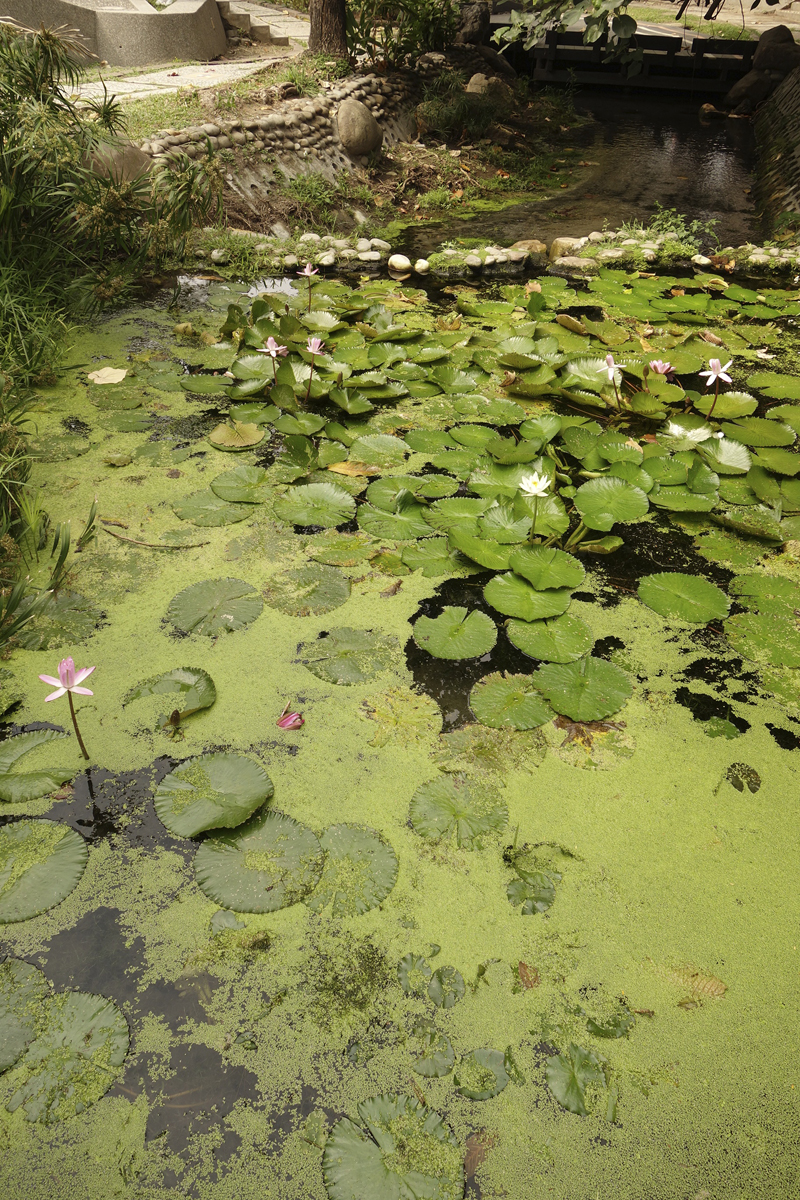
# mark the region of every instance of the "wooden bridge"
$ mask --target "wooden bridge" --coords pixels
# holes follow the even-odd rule
[[[581,31],[551,32],[541,42],[526,52],[518,42],[506,55],[517,71],[541,83],[563,84],[573,82],[578,85],[657,89],[708,94],[725,94],[738,78],[750,71],[757,41],[714,39],[696,36],[687,48],[681,36],[641,33],[632,38],[631,47],[643,53],[639,64],[623,63],[610,52],[605,37],[591,45],[585,44]]]

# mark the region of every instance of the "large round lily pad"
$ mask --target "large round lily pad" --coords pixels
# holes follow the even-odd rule
[[[617,667],[599,658],[588,657],[568,664],[547,664],[534,673],[532,680],[547,698],[556,712],[580,722],[600,720],[619,710],[632,693],[632,687],[626,675]]]
[[[477,1049],[462,1058],[454,1077],[457,1093],[473,1100],[487,1100],[497,1095],[506,1087],[510,1080],[505,1067],[505,1058],[502,1052],[492,1049]]]
[[[332,528],[352,520],[356,510],[355,500],[347,491],[333,483],[313,483],[293,487],[286,495],[275,502],[274,509],[277,516],[283,521],[302,526],[315,526],[325,528]]]
[[[553,713],[527,675],[509,675],[505,673],[494,673],[483,678],[471,691],[469,703],[474,714],[481,723],[494,728],[506,727],[523,730],[537,728],[553,717]]]
[[[410,1096],[387,1094],[359,1103],[358,1110],[361,1126],[344,1117],[335,1124],[328,1138],[322,1160],[323,1176],[329,1200],[424,1200],[462,1200],[464,1193],[463,1151],[438,1114]]]
[[[453,1048],[447,1036],[432,1026],[428,1025],[416,1030],[417,1040],[412,1059],[412,1068],[417,1074],[430,1078],[441,1078],[449,1074],[453,1067],[455,1060]]]
[[[253,511],[250,505],[231,503],[222,498],[209,488],[192,494],[184,499],[173,504],[173,510],[178,518],[201,527],[218,527],[242,521],[251,516]]]
[[[452,1008],[464,997],[466,990],[463,978],[457,969],[451,966],[442,966],[435,971],[428,985],[428,996],[437,1006],[446,1009]]]
[[[377,906],[392,890],[397,879],[398,860],[392,847],[374,829],[350,824],[339,824],[328,827],[319,840],[325,856],[322,876],[315,891],[305,901],[313,911],[320,912],[330,903],[333,918],[362,914]]]
[[[264,486],[267,474],[263,468],[242,464],[217,476],[211,482],[211,491],[224,501],[236,503],[261,503],[265,498],[267,490]]]
[[[639,598],[649,607],[664,617],[702,623],[727,617],[730,605],[729,601],[720,588],[702,577],[675,572],[663,572],[644,577],[638,587]]]
[[[0,800],[15,803],[24,803],[51,793],[75,775],[74,770],[54,767],[42,767],[32,772],[15,772],[11,769],[19,759],[40,745],[68,738],[68,734],[55,730],[31,730],[9,738],[0,745]]]
[[[414,641],[422,648],[437,658],[456,660],[480,657],[492,649],[496,642],[497,631],[493,621],[484,613],[477,611],[468,612],[467,608],[447,606],[438,618],[419,617],[413,628]]]
[[[18,820],[0,828],[0,924],[24,921],[43,912],[64,900],[76,887],[86,866],[88,852],[82,837],[67,826],[50,820]]]
[[[394,638],[382,636],[376,632],[342,627],[331,631],[311,642],[302,643],[299,648],[302,664],[317,677],[328,682],[348,686],[366,681],[390,667],[395,657],[396,643]]]
[[[242,824],[273,794],[274,788],[271,780],[261,766],[252,759],[232,753],[202,755],[182,764],[163,779],[155,792],[155,809],[162,823],[175,835],[192,838],[205,830],[221,828],[234,828]]]
[[[241,629],[257,618],[263,609],[263,602],[256,589],[244,581],[233,579],[218,579],[205,581],[191,585],[174,597],[167,612],[167,618],[177,629],[187,633],[197,633],[214,637],[222,633]]]
[[[199,847],[194,864],[197,883],[206,895],[220,905],[235,912],[264,913],[284,908],[304,898],[318,883],[323,864],[322,847],[313,832],[287,815],[273,811],[263,811],[237,829],[208,837]]]
[[[127,694],[124,700],[125,704],[147,696],[165,694],[178,694],[181,698],[180,717],[186,717],[200,710],[210,707],[216,700],[216,689],[213,681],[209,674],[200,668],[184,667],[177,668],[142,683]]]
[[[43,1027],[37,1038],[29,1047],[19,1066],[24,1075],[6,1107],[12,1112],[21,1106],[28,1121],[52,1124],[65,1120],[99,1100],[113,1083],[126,1056],[129,1043],[129,1032],[125,1017],[115,1005],[104,997],[76,991],[67,991],[51,997],[44,1006]]]
[[[574,661],[589,653],[594,641],[591,632],[584,622],[572,615],[565,614],[552,619],[525,622],[517,620],[508,621],[507,634],[511,643],[530,657],[549,662],[564,663]]]
[[[501,613],[527,621],[532,621],[560,615],[568,608],[571,598],[571,588],[555,588],[544,591],[538,591],[525,580],[511,571],[491,578],[484,589],[484,599]]]
[[[267,605],[294,616],[320,615],[339,607],[349,598],[351,589],[349,579],[335,567],[315,563],[286,571],[271,578],[265,586],[264,593]]]
[[[618,522],[624,523],[640,518],[646,514],[649,506],[646,494],[640,489],[616,477],[607,476],[591,480],[578,488],[574,502],[586,526],[591,529],[607,532]]]
[[[0,1074],[16,1062],[35,1038],[38,1029],[40,1017],[38,1007],[48,994],[48,985],[41,971],[32,965],[20,959],[10,958],[0,964]]]
[[[447,774],[420,785],[412,798],[409,815],[412,826],[419,835],[430,841],[439,841],[455,833],[458,846],[467,849],[479,848],[482,835],[502,832],[508,822],[508,809],[495,791],[469,780],[463,776]]]
[[[522,576],[537,590],[569,588],[573,589],[579,586],[584,579],[585,571],[583,565],[573,556],[557,549],[534,546],[514,550],[509,559],[509,565],[515,573]]]
[[[759,612],[747,612],[737,614],[725,622],[725,635],[735,651],[754,661],[778,667],[800,668],[800,633],[794,620]]]

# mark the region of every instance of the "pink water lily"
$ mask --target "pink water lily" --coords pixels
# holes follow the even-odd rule
[[[701,377],[706,378],[706,387],[710,388],[713,382],[715,389],[715,396],[709,410],[708,416],[710,419],[713,414],[715,406],[719,397],[719,384],[721,380],[727,383],[732,383],[731,377],[726,373],[732,365],[732,360],[729,360],[723,368],[719,359],[711,359],[709,365],[710,369],[699,373]]]
[[[616,375],[617,365],[612,355],[609,353],[606,357],[606,370],[609,382],[613,384],[618,406],[620,402],[616,379]]]
[[[300,713],[288,713],[281,716],[276,723],[278,727],[287,730],[295,730],[301,728],[304,724],[304,719]]]
[[[39,675],[40,680],[57,688],[45,698],[45,703],[67,695],[74,729],[84,759],[89,760],[89,756],[80,733],[72,698],[73,693],[81,695],[92,696],[92,691],[79,685],[95,671],[95,666],[80,669],[76,669],[73,658],[69,657],[60,662],[58,668],[58,678],[46,675]]]
[[[298,271],[297,274],[308,279],[308,300],[307,311],[310,312],[311,308],[311,282],[314,275],[318,273],[318,269],[313,268],[308,262],[302,271]]]
[[[274,359],[279,356],[282,357],[288,355],[288,348],[278,344],[271,335],[267,340],[265,347],[257,349],[256,353],[262,353],[270,355]]]
[[[672,367],[671,363],[660,360],[653,360],[649,362],[649,369],[657,374],[665,376],[669,375],[672,371]]]
[[[306,351],[313,356],[321,353],[324,347],[324,341],[315,337],[309,337],[307,343]]]

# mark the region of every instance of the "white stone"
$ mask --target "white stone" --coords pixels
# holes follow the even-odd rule
[[[369,217],[360,210],[354,209],[352,214],[356,224],[361,225],[369,224]]]
[[[335,251],[329,250],[317,256],[316,262],[320,266],[327,267],[334,266],[336,261]]]
[[[348,261],[358,257],[358,252],[351,248],[344,248],[339,253],[339,258],[344,261]]]
[[[624,257],[626,252],[620,248],[608,248],[600,251],[597,256],[598,260],[603,261],[610,261],[617,260]]]
[[[412,266],[410,259],[404,255],[400,254],[392,254],[388,261],[388,266],[390,270],[398,272],[407,272],[411,270]]]
[[[465,265],[474,268],[479,268],[484,264],[478,255],[470,254],[466,256],[464,261]],[[494,261],[491,256],[487,256],[485,262],[488,264]]]
[[[365,238],[359,238],[356,243],[356,250],[360,253],[368,251],[372,249],[370,240]]]
[[[571,237],[558,237],[552,242],[549,252],[549,258],[553,261],[569,253],[577,244],[578,239]]]
[[[377,251],[368,250],[358,253],[358,260],[365,262],[379,262],[381,258],[381,254]]]
[[[635,246],[639,244],[636,238],[627,238],[622,241],[620,245],[627,246]]]
[[[646,262],[652,262],[656,260],[657,256],[657,252],[651,249],[647,249],[642,252],[644,258]]]
[[[390,252],[392,248],[390,244],[384,240],[377,238],[372,238],[370,241],[370,247],[375,250],[387,252]]]
[[[266,253],[270,251],[272,247],[269,243],[265,242],[259,242],[254,248],[256,252],[261,253]]]
[[[302,235],[298,240],[301,243],[311,242],[318,243],[321,241],[321,236],[313,232],[309,232]]]
[[[588,241],[595,243],[600,243],[605,240],[605,236],[602,232],[594,231],[588,235]]]
[[[293,254],[289,254],[284,257],[283,261],[283,265],[286,267],[297,266],[299,261],[297,257]]]
[[[430,265],[427,259],[419,258],[414,265],[414,272],[421,274],[427,274],[430,270]]]
[[[212,250],[210,257],[212,262],[219,265],[226,265],[230,260],[230,252],[224,249],[218,248]]]
[[[707,257],[701,254],[692,255],[691,262],[695,265],[701,267],[707,267],[712,265],[711,260]]]

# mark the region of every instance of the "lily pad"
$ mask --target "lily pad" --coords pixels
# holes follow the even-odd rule
[[[347,522],[354,516],[356,509],[355,499],[342,488],[332,483],[313,483],[293,487],[287,494],[276,501],[274,506],[276,515],[283,521],[302,526],[318,526],[324,528],[332,528]]]
[[[638,594],[642,602],[662,616],[700,623],[727,617],[731,603],[720,588],[699,576],[688,575],[678,572],[664,572],[644,577],[638,586]]]
[[[425,519],[433,528],[444,531],[448,531],[463,528],[477,531],[477,519],[491,506],[491,499],[478,499],[471,497],[454,497],[438,501],[425,511]]]
[[[386,434],[369,434],[355,439],[350,448],[350,458],[355,461],[380,466],[396,466],[403,462],[409,451],[408,445],[402,439]]]
[[[335,567],[317,564],[308,565],[286,571],[269,579],[264,590],[265,602],[271,607],[294,616],[320,615],[333,610],[346,602],[351,592],[350,580]]]
[[[235,753],[204,754],[182,764],[166,776],[155,791],[155,809],[162,823],[176,836],[193,837],[206,830],[239,826],[273,795],[273,783],[261,766],[252,759]]]
[[[431,968],[424,957],[408,953],[398,964],[398,980],[406,995],[417,994],[426,989],[431,976]]]
[[[605,1081],[600,1061],[595,1054],[572,1043],[567,1052],[547,1059],[546,1070],[547,1083],[553,1095],[561,1106],[571,1112],[584,1116],[588,1115],[585,1090],[589,1084],[600,1085]]]
[[[22,756],[41,745],[56,740],[63,740],[70,735],[56,730],[35,730],[15,736],[0,744],[0,800],[15,803],[24,803],[51,793],[74,776],[75,770],[60,768],[41,768],[33,772],[17,773],[12,771],[13,766]]]
[[[507,886],[507,898],[513,907],[521,906],[521,912],[523,916],[547,911],[555,901],[555,883],[552,877],[546,872],[533,870],[525,873],[525,876],[511,880]]]
[[[172,508],[178,518],[200,527],[218,527],[242,521],[253,515],[252,507],[248,504],[231,503],[223,499],[209,488],[193,493],[184,499],[173,504]]]
[[[396,1200],[427,1197],[431,1200],[461,1200],[464,1194],[463,1152],[456,1139],[435,1111],[406,1095],[387,1094],[359,1103],[358,1112],[363,1128],[344,1117],[335,1124],[328,1138],[322,1160],[323,1176],[329,1200]]]
[[[505,1057],[502,1052],[492,1049],[477,1049],[462,1058],[454,1078],[456,1091],[469,1099],[480,1101],[489,1099],[497,1095],[506,1087],[510,1080],[505,1065]]]
[[[465,987],[463,979],[458,970],[451,966],[444,966],[435,971],[428,986],[428,996],[437,1006],[447,1009],[454,1007],[465,994]]]
[[[195,858],[194,867],[197,884],[210,899],[235,912],[259,913],[272,912],[291,905],[305,898],[317,886],[323,867],[322,847],[313,832],[289,816],[276,811],[262,811],[237,829],[208,837],[201,843]]]
[[[456,1058],[451,1044],[447,1036],[430,1025],[417,1030],[417,1041],[412,1058],[412,1069],[418,1074],[428,1078],[443,1078],[452,1071]]]
[[[209,674],[200,668],[183,667],[174,669],[139,685],[126,696],[123,703],[128,703],[146,696],[177,693],[181,696],[182,706],[179,710],[182,718],[213,705],[216,699],[216,688]]]
[[[793,620],[758,612],[738,613],[725,622],[725,635],[735,651],[754,661],[778,667],[800,668],[800,631]]]
[[[571,589],[566,588],[538,591],[516,574],[509,572],[492,578],[484,588],[484,596],[487,602],[500,613],[527,621],[532,621],[557,616],[565,612],[571,600]]]
[[[463,849],[480,848],[481,836],[502,832],[508,822],[508,809],[495,790],[457,775],[443,775],[420,786],[412,798],[409,814],[411,824],[417,834],[430,841],[440,841],[454,834],[459,847]]]
[[[266,436],[265,428],[261,425],[245,423],[235,420],[223,422],[214,428],[208,436],[208,440],[216,449],[231,452],[248,450],[259,444]]]
[[[87,847],[82,837],[67,826],[53,821],[27,819],[9,823],[0,829],[0,924],[19,922],[35,916],[63,901],[76,887],[84,871],[88,857]]]
[[[411,540],[432,535],[433,531],[424,518],[425,506],[414,503],[409,495],[409,502],[404,504],[400,501],[396,512],[390,513],[366,504],[360,506],[358,512],[358,526],[375,537],[397,540]]]
[[[532,681],[544,694],[556,712],[581,722],[600,720],[619,710],[632,693],[632,687],[626,675],[617,667],[599,658],[588,657],[568,664],[549,664],[539,668],[532,677]]]
[[[395,638],[386,638],[372,631],[342,627],[331,631],[315,641],[301,644],[299,648],[303,664],[311,673],[328,682],[348,686],[366,681],[391,666],[395,658],[397,644]]]
[[[401,556],[404,564],[412,570],[421,570],[424,578],[433,578],[474,572],[476,568],[462,557],[459,552],[450,549],[447,539],[443,538],[430,538],[423,542],[404,548]]]
[[[527,547],[516,549],[510,557],[509,564],[515,573],[525,578],[536,590],[568,588],[573,589],[579,586],[585,577],[584,567],[575,557],[558,549],[539,547]]]
[[[212,480],[210,487],[213,492],[224,501],[238,503],[263,503],[266,493],[265,482],[268,476],[264,468],[249,466],[243,464],[233,469],[222,473]]]
[[[309,544],[310,556],[313,560],[328,565],[342,567],[355,566],[376,556],[380,548],[369,539],[360,535],[340,534],[326,534]]]
[[[392,890],[397,878],[398,860],[392,847],[373,829],[352,824],[337,824],[329,827],[321,836],[320,843],[325,856],[322,875],[315,890],[306,900],[308,907],[318,914],[330,903],[332,917],[337,918],[362,914],[378,906]]]
[[[495,728],[533,729],[545,724],[554,714],[531,682],[530,676],[495,673],[483,678],[472,690],[469,701],[473,713],[482,724]]]
[[[590,652],[594,641],[591,631],[579,618],[566,614],[552,619],[529,622],[515,620],[509,621],[506,628],[508,637],[512,644],[530,657],[548,662],[567,663],[577,660]]]
[[[616,522],[626,522],[638,519],[646,514],[649,506],[646,494],[638,488],[632,486],[623,480],[610,476],[591,480],[579,487],[575,496],[575,504],[587,528],[609,532]]]
[[[252,586],[243,581],[234,579],[218,579],[205,581],[191,585],[172,599],[166,617],[176,628],[186,633],[195,633],[215,637],[222,633],[238,630],[248,625],[259,616],[263,608],[262,599]]]
[[[38,1006],[48,996],[49,988],[43,974],[34,966],[20,959],[10,958],[0,963],[0,1073],[4,1072],[16,1062],[35,1038],[38,1030],[40,1017]]]
[[[504,544],[479,536],[468,533],[461,527],[450,529],[449,536],[450,545],[480,566],[494,570],[504,570],[508,568],[511,553],[515,547],[511,544]]]
[[[477,611],[468,612],[465,607],[447,606],[438,618],[419,617],[413,628],[413,637],[418,646],[437,658],[459,660],[480,657],[492,649],[497,640],[497,631],[493,621],[484,613]]]

